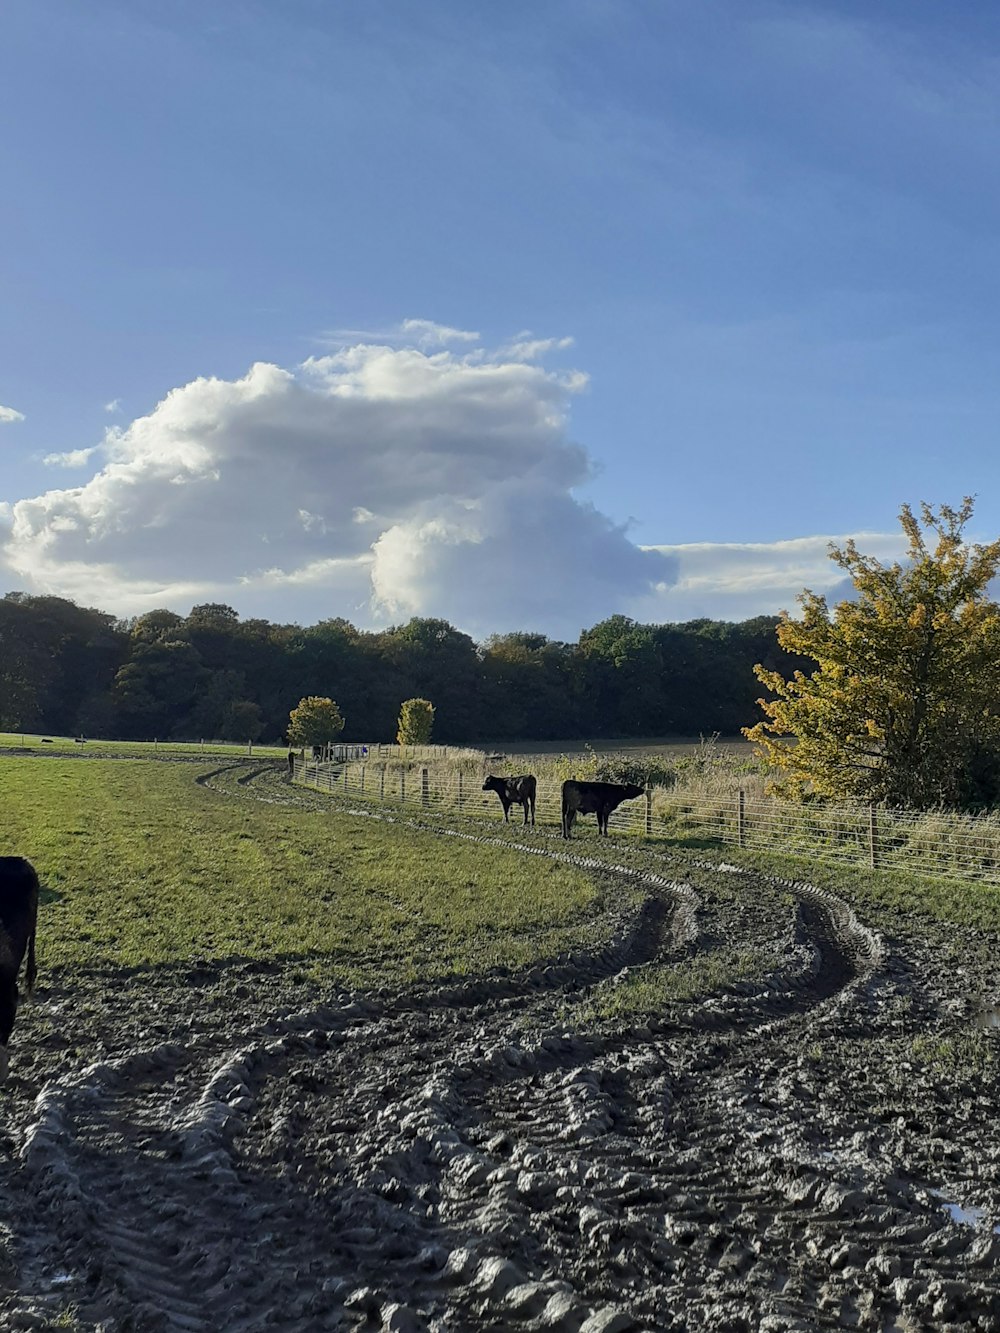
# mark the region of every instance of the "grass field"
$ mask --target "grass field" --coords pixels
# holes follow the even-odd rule
[[[20,757],[0,759],[0,800],[4,809],[3,854],[26,854],[38,869],[44,888],[40,930],[41,963],[46,969],[146,967],[205,958],[298,959],[314,973],[352,984],[375,984],[464,973],[498,965],[514,966],[573,945],[598,900],[598,887],[584,873],[504,849],[481,847],[351,816],[235,802],[197,784],[194,766],[122,760],[81,762]]]
[[[63,737],[45,733],[0,732],[0,749],[36,749],[47,754],[60,751],[87,756],[131,756],[140,757],[156,754],[173,754],[195,756],[202,754],[242,756],[248,753],[248,742],[232,743],[206,740],[189,742],[173,741],[135,742],[88,739],[82,745],[73,737]],[[286,748],[253,743],[249,748],[254,756],[280,756],[286,753]]]
[[[574,756],[587,754],[591,749],[601,753],[606,753],[682,758],[710,746],[718,753],[747,756],[753,753],[755,747],[741,736],[727,737],[610,738],[586,742],[578,740],[550,741],[503,741],[484,743],[482,748],[488,752],[527,756]]]

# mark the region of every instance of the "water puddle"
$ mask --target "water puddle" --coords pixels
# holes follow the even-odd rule
[[[980,1228],[985,1221],[988,1225],[990,1215],[986,1209],[977,1206],[965,1205],[949,1195],[946,1191],[934,1188],[928,1188],[927,1192],[931,1198],[936,1199],[947,1214],[950,1221],[954,1224],[971,1228]],[[993,1234],[1000,1235],[1000,1225],[996,1225],[991,1228]]]
[[[985,1006],[980,1012],[979,1017],[979,1022],[980,1026],[989,1030],[996,1029],[1000,1029],[1000,1006],[994,1005]]]
[[[978,1227],[987,1215],[985,1209],[974,1206],[966,1206],[950,1198],[941,1190],[933,1189],[929,1191],[930,1195],[939,1200],[943,1209],[947,1212],[951,1221],[956,1224],[971,1227]]]

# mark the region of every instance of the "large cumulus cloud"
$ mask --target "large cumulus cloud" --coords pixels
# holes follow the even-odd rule
[[[569,405],[586,377],[545,368],[539,358],[566,344],[520,336],[492,355],[473,343],[476,336],[420,322],[403,329],[413,337],[358,342],[288,369],[258,362],[239,380],[201,378],[173,390],[148,415],[107,433],[90,480],[6,506],[4,556],[23,586],[57,592],[124,612],[206,598],[230,600],[243,612],[304,621],[343,613],[364,624],[418,614],[443,616],[475,633],[532,626],[574,638],[580,628],[673,581],[671,553],[636,548],[622,529],[572,493],[591,471],[586,453],[568,435]]]

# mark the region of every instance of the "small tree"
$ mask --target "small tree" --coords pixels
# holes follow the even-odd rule
[[[300,700],[298,706],[292,710],[289,717],[288,738],[289,744],[295,746],[325,745],[335,740],[344,728],[345,723],[335,702],[327,697],[310,696]]]
[[[402,703],[398,721],[397,742],[401,745],[429,743],[433,726],[435,710],[430,701],[420,698],[412,698]]]
[[[974,510],[971,497],[958,509],[921,507],[922,524],[904,504],[899,518],[909,546],[905,560],[887,567],[859,553],[853,541],[831,549],[831,558],[849,574],[857,594],[829,612],[825,599],[806,590],[799,599],[804,615],[797,621],[784,612],[776,633],[783,649],[813,658],[819,667],[809,675],[797,670],[790,681],[758,665],[754,672],[776,698],[759,701],[769,718],[744,731],[785,779],[776,789],[792,796],[807,792],[924,807],[938,803],[961,803],[986,797],[1000,746],[1000,686],[996,666],[1000,652],[1000,607],[987,597],[987,586],[1000,565],[1000,540],[985,546],[964,544],[961,535]]]

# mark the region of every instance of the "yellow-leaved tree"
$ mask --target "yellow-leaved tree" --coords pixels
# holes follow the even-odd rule
[[[300,700],[298,705],[290,713],[287,735],[289,744],[293,746],[325,745],[335,740],[344,728],[345,722],[336,703],[328,697],[310,696]]]
[[[966,496],[960,508],[922,506],[919,520],[905,504],[898,516],[909,547],[903,560],[888,566],[860,553],[852,539],[842,548],[831,546],[831,557],[851,578],[855,595],[829,610],[825,598],[807,590],[800,596],[801,619],[784,612],[776,632],[783,649],[815,659],[818,668],[810,674],[797,670],[789,680],[758,665],[755,674],[776,698],[759,701],[768,718],[743,732],[761,746],[780,779],[772,788],[787,796],[817,795],[915,806],[976,804],[1000,796],[1000,608],[986,593],[1000,561],[1000,539],[987,545],[967,544],[962,534],[973,513],[973,499]]]
[[[422,698],[411,698],[402,703],[398,720],[397,743],[401,745],[419,745],[429,743],[432,732],[435,710],[431,702]]]

